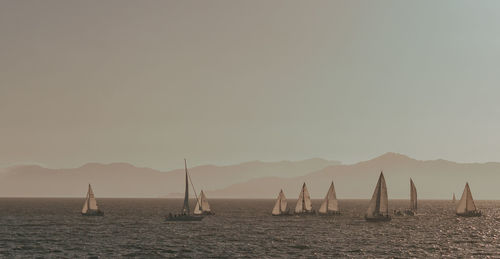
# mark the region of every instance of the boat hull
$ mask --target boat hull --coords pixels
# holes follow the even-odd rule
[[[291,213],[284,213],[280,214],[272,214],[272,216],[280,217],[285,216],[293,216],[293,214]]]
[[[389,215],[385,216],[381,215],[379,216],[371,217],[365,216],[365,220],[371,222],[383,222],[390,221],[391,219],[391,217]]]
[[[321,216],[337,216],[342,214],[338,211],[332,212],[334,211],[331,211],[327,213],[317,213]]]
[[[200,215],[178,215],[174,216],[168,216],[164,219],[167,221],[199,221],[203,220],[204,216]]]
[[[104,212],[99,210],[97,211],[89,211],[85,213],[81,213],[83,217],[84,216],[104,216]]]
[[[460,213],[456,213],[457,216],[464,217],[478,217],[482,216],[482,212],[480,211],[469,211],[471,212]]]
[[[201,215],[206,216],[215,215],[215,213],[210,211],[205,211],[200,214],[193,214],[196,216]]]
[[[406,216],[415,216],[416,214],[416,212],[412,210],[408,209],[409,210],[405,210],[404,213]]]
[[[294,213],[294,215],[299,216],[305,216],[316,215],[316,211],[312,210],[313,211],[306,211],[298,213]]]
[[[395,216],[415,216],[416,214],[416,212],[412,210],[408,209],[403,211],[399,210],[395,210],[394,213]]]

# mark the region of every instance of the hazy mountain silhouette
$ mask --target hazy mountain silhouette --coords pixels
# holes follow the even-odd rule
[[[338,198],[370,198],[381,170],[383,170],[388,187],[389,198],[400,198],[407,199],[409,195],[409,178],[411,177],[416,185],[419,198],[436,199],[451,199],[453,191],[459,199],[467,180],[470,184],[473,196],[478,199],[500,199],[500,190],[497,185],[500,180],[500,163],[457,163],[439,159],[440,160],[419,161],[403,155],[394,153],[387,153],[371,160],[349,165],[334,165],[315,171],[303,176],[288,178],[270,177],[250,180],[244,183],[235,184],[229,187],[206,193],[212,197],[257,198],[275,198],[282,188],[288,198],[293,200],[298,197],[302,183],[306,182],[311,196],[315,198],[323,198],[327,191],[332,180],[334,181]]]
[[[126,163],[114,163],[110,164],[88,163],[78,168],[64,169],[49,169],[34,165],[18,166],[2,169],[0,175],[0,196],[21,197],[84,196],[86,192],[88,183],[92,183],[95,192],[98,197],[154,197],[172,195],[184,192],[184,169],[180,169],[164,172],[148,168],[139,168]],[[246,181],[252,179],[272,176],[287,177],[294,177],[324,168],[331,165],[339,164],[339,162],[315,158],[302,161],[261,162],[257,161],[243,163],[238,165],[222,166],[206,165],[194,167],[189,169],[198,192],[202,189],[209,190],[224,188],[233,184]],[[179,165],[183,167],[183,161],[180,161]]]
[[[338,198],[370,198],[381,170],[383,170],[386,177],[389,197],[407,199],[409,195],[409,177],[413,179],[416,185],[419,198],[438,199],[451,199],[453,191],[459,199],[466,181],[469,181],[474,198],[479,199],[499,199],[500,192],[496,185],[500,180],[500,163],[458,163],[442,160],[419,161],[397,153],[387,153],[373,159],[349,165],[343,165],[337,162],[320,159],[312,159],[295,162],[284,161],[280,162],[260,162],[256,161],[227,166],[204,165],[189,169],[198,192],[203,188],[209,198],[275,198],[280,189],[284,190],[288,199],[293,200],[297,198],[301,185],[305,181],[313,198],[323,198],[332,180],[334,180]],[[90,163],[78,168],[68,169],[49,169],[38,166],[19,166],[3,169],[0,175],[0,196],[20,197],[75,196],[80,197],[86,194],[86,184],[91,182],[98,197],[153,197],[180,196],[184,189],[184,170],[180,169],[164,172],[147,168],[139,168],[126,163],[103,164]]]

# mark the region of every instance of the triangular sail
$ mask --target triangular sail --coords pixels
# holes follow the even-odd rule
[[[312,211],[312,204],[309,193],[307,189],[305,182],[303,185],[300,193],[299,196],[295,210],[296,213],[301,213],[308,212]]]
[[[185,194],[183,207],[182,211],[184,214],[188,214],[190,213],[189,204],[189,193],[188,178],[187,163],[185,158]]]
[[[372,217],[380,215],[384,216],[388,215],[388,202],[387,189],[385,181],[385,179],[382,172],[381,172],[375,189],[366,214],[367,214],[368,217]]]
[[[414,184],[414,183],[410,177],[410,209],[414,211],[418,210],[417,209],[417,193],[416,188]]]
[[[93,211],[97,211],[98,209],[97,202],[94,196],[94,194],[90,184],[89,184],[85,202],[83,207],[82,209],[82,213],[87,213],[89,210]]]
[[[278,196],[274,207],[272,211],[272,215],[279,215],[287,211],[287,201],[285,196],[282,190],[281,190]]]
[[[193,213],[196,214],[201,214],[204,212],[209,212],[211,211],[210,206],[204,193],[202,189],[200,196],[197,202]]]
[[[452,200],[454,204],[456,201],[455,193],[453,193],[453,197]]]
[[[457,207],[457,213],[461,214],[464,213],[475,211],[477,209],[474,203],[470,189],[468,183],[466,183],[466,185],[464,189],[464,191]]]
[[[336,212],[339,210],[338,207],[338,202],[336,196],[333,180],[332,182],[326,196],[321,205],[319,211],[319,213],[325,214],[329,212]]]

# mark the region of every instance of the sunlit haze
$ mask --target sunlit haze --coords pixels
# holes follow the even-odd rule
[[[269,161],[300,160],[316,157],[350,163],[370,159],[389,151],[405,154],[418,159],[446,159],[459,162],[500,161],[500,90],[498,86],[500,61],[500,1],[482,1],[480,5],[472,1],[116,1],[27,1],[5,0],[0,2],[0,165],[37,164],[52,168],[78,167],[88,162],[122,162],[163,170],[181,168],[185,157],[194,165],[211,164],[226,165],[255,160]]]

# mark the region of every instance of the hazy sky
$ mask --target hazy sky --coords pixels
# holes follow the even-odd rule
[[[442,158],[457,161],[500,161],[500,1],[494,1],[348,1],[130,1],[126,0],[106,1],[33,1],[1,0],[0,8],[0,165],[35,163],[55,168],[79,166],[87,162],[129,162],[136,165],[164,169],[182,167],[182,158],[187,157],[191,164],[228,164],[251,160],[297,160],[316,157],[338,160],[348,163],[371,158],[389,151],[403,153],[418,159]]]

